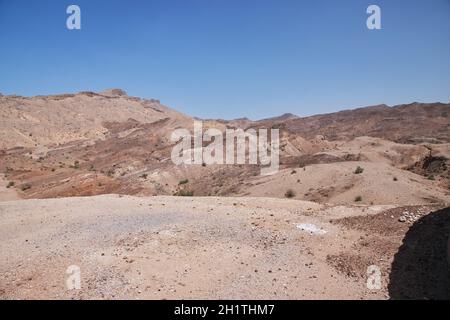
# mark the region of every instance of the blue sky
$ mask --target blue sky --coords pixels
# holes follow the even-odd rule
[[[166,0],[162,1],[116,0],[60,0],[50,1],[0,0],[0,92],[4,94],[36,95],[84,91],[100,91],[106,88],[124,88],[130,95],[159,99],[165,104],[188,114],[208,118],[234,118],[246,116],[255,119],[291,112],[302,116],[383,103],[391,105],[416,101],[425,102],[450,102],[450,0],[343,1],[327,0],[292,1],[282,0]],[[380,5],[382,14],[382,30],[368,30],[366,26],[366,8],[371,4]],[[74,3],[81,7],[82,29],[70,31],[66,27],[66,7]]]

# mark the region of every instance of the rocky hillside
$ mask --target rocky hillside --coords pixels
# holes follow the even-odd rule
[[[430,142],[435,143],[446,142],[450,142],[450,104],[436,103],[427,104],[419,103],[413,103],[391,107],[383,105],[369,107],[352,110],[348,110],[334,113],[303,118],[295,118],[282,122],[281,126],[292,133],[299,134],[304,137],[313,137],[316,135],[322,135],[328,140],[336,140],[344,138],[350,139],[360,136],[367,136],[378,137],[404,143],[411,143]]]
[[[280,170],[276,175],[266,178],[259,177],[260,168],[256,165],[175,166],[170,157],[174,143],[169,138],[175,128],[192,128],[194,118],[182,114],[163,105],[157,100],[147,100],[128,96],[123,90],[114,89],[98,93],[89,92],[37,97],[0,96],[0,170],[10,198],[12,190],[21,198],[51,198],[65,196],[84,196],[110,193],[147,195],[250,196],[285,197],[327,203],[347,204],[357,201],[366,204],[413,204],[450,202],[450,176],[448,172],[450,153],[450,104],[414,104],[391,107],[377,106],[303,118],[288,114],[255,122],[245,118],[234,120],[204,120],[204,127],[214,127],[224,131],[227,127],[254,128],[280,128]],[[359,165],[364,171],[359,174],[353,173]]]
[[[86,92],[48,96],[25,97],[17,96],[0,96],[0,149],[5,149],[17,147],[39,147],[44,145],[59,144],[88,139],[104,139],[108,131],[104,124],[106,122],[117,122],[136,121],[142,123],[150,123],[164,119],[173,119],[180,122],[190,118],[163,105],[157,100],[147,100],[129,96],[121,89],[112,89],[100,93]]]

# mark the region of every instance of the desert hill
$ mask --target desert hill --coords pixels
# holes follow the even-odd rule
[[[0,96],[0,173],[4,173],[4,184],[22,198],[48,198],[68,196],[83,196],[113,193],[136,195],[167,195],[230,196],[236,195],[282,197],[338,204],[359,202],[365,204],[412,204],[449,202],[450,117],[450,104],[414,104],[391,107],[383,105],[303,118],[291,114],[255,121],[244,118],[235,120],[204,120],[204,127],[229,128],[280,128],[280,172],[270,177],[260,177],[258,165],[175,166],[169,157],[174,144],[169,137],[175,128],[192,128],[194,118],[175,111],[153,99],[149,100],[128,96],[124,90],[112,89],[100,93],[86,92],[49,96],[26,97]],[[355,175],[356,167],[361,167],[364,171]]]
[[[106,122],[124,122],[130,120],[135,120],[141,123],[150,123],[164,119],[171,119],[180,123],[191,118],[160,104],[158,100],[147,100],[129,96],[121,89],[111,89],[100,93],[86,92],[48,96],[25,97],[17,96],[0,96],[0,148],[5,149],[17,147],[27,147],[31,148],[49,145],[59,145],[75,141],[104,139],[109,130],[102,124]]]

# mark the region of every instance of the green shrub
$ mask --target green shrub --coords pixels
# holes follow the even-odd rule
[[[184,180],[179,181],[179,185],[187,184],[189,181],[188,179],[184,179]]]
[[[10,181],[6,187],[9,188],[13,187],[15,184],[15,182],[11,181]]]
[[[358,196],[354,198],[356,199],[353,201],[358,202],[362,201],[362,196]]]
[[[430,175],[426,178],[429,180],[433,180],[434,181],[435,180],[435,176],[434,175]]]

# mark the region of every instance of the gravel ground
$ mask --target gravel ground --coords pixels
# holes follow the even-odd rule
[[[137,197],[112,195],[90,197],[0,202],[0,298],[7,299],[212,299],[389,299],[389,268],[408,228],[408,224],[397,221],[404,211],[400,209],[394,218],[385,212],[396,209],[391,206],[328,206],[306,201],[266,198],[170,197]],[[363,228],[358,222],[361,217],[384,219],[395,226],[396,231],[391,238]],[[367,267],[371,265],[378,265],[381,271],[381,289],[367,289]],[[80,268],[81,289],[67,289],[67,268],[73,265]],[[311,226],[327,232],[307,232]],[[427,207],[420,207],[421,214],[426,214]],[[308,225],[306,231],[298,226]]]

